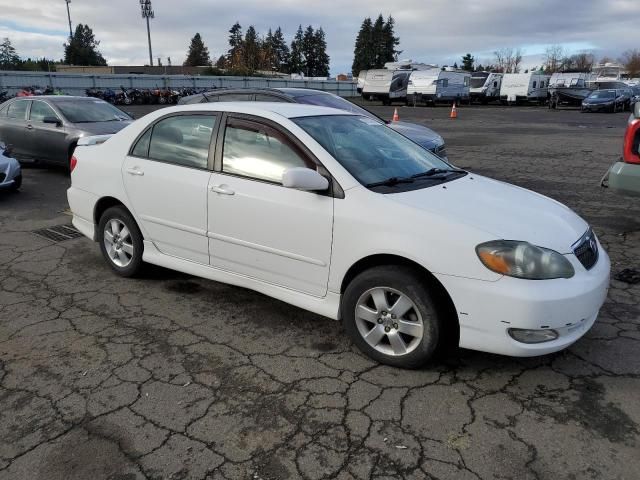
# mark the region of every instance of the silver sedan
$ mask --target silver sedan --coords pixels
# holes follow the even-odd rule
[[[4,190],[8,189],[13,190],[18,190],[22,183],[22,174],[20,165],[16,159],[12,157],[10,148],[0,142],[0,190]]]
[[[18,97],[0,105],[0,141],[12,147],[14,157],[20,160],[29,160],[49,162],[65,165],[69,165],[70,158],[79,139],[85,136],[112,134],[117,132],[132,122],[131,116],[108,103],[99,99],[87,97],[59,96]]]

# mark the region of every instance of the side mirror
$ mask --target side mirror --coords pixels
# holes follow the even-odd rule
[[[314,170],[308,168],[298,167],[285,169],[282,179],[282,183],[284,187],[308,191],[326,191],[329,187],[329,183],[327,179]]]
[[[59,118],[55,117],[46,117],[43,119],[43,123],[48,124],[54,124],[58,127],[62,126],[62,122]]]

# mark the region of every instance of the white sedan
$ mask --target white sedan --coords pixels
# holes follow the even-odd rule
[[[593,325],[607,293],[610,267],[608,256],[587,223],[564,205],[533,192],[454,168],[390,128],[363,116],[327,108],[294,104],[245,102],[189,105],[157,110],[111,137],[91,137],[81,141],[72,160],[72,185],[67,194],[76,228],[98,243],[109,266],[123,277],[137,274],[144,262],[255,290],[326,317],[340,320],[357,346],[370,357],[391,365],[412,368],[422,365],[450,338],[464,348],[515,356],[535,356],[561,350],[579,339]]]

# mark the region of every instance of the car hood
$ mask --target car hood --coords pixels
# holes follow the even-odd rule
[[[420,145],[429,149],[438,147],[444,144],[443,138],[438,134],[429,128],[416,124],[404,122],[391,122],[386,125],[409,138]]]
[[[90,135],[97,135],[114,134],[118,132],[127,126],[134,122],[132,121],[111,121],[109,122],[83,123],[74,124],[75,128],[81,131],[85,132]]]
[[[588,224],[570,209],[557,201],[531,191],[512,185],[473,174],[469,174],[462,178],[437,186],[395,194],[388,194],[389,199],[419,210],[443,217],[452,222],[460,222],[487,233],[496,239],[517,240],[526,241],[538,246],[549,248],[564,254],[571,253],[571,246],[588,230]]]

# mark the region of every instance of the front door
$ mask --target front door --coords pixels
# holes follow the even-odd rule
[[[46,103],[40,100],[33,100],[32,103],[27,124],[27,129],[29,130],[30,142],[33,147],[33,156],[40,160],[46,160],[64,164],[66,165],[69,160],[69,151],[66,139],[66,132],[61,120],[55,111]],[[56,119],[60,123],[44,123],[45,119],[51,120]]]
[[[208,162],[212,134],[217,118],[212,114],[185,114],[172,116],[160,120],[142,135],[124,162],[122,174],[127,194],[135,214],[145,230],[145,238],[151,241],[164,254],[208,265],[209,259],[207,233],[207,190],[211,173]]]
[[[316,296],[326,295],[331,253],[333,218],[333,197],[324,194],[282,187],[282,172],[289,167],[318,168],[313,160],[304,154],[284,131],[260,121],[241,118],[228,118],[224,134],[221,171],[210,176],[208,199],[208,230],[211,265],[215,267]]]

